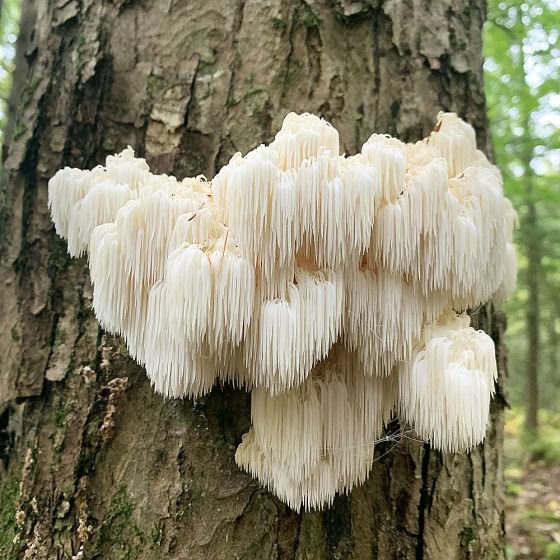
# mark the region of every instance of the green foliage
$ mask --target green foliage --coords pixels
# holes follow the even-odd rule
[[[21,0],[3,0],[2,5],[2,10],[0,16],[0,148],[3,141],[3,133],[6,121],[8,110],[8,101],[11,88],[15,54],[15,44],[19,29],[19,20]]]
[[[556,543],[549,543],[546,548],[545,553],[545,560],[560,560],[560,544]]]
[[[509,481],[507,481],[505,487],[506,495],[510,497],[515,497],[519,496],[522,492],[522,486],[519,484],[515,482]]]
[[[521,488],[517,480],[521,473],[521,468],[528,460],[541,461],[548,466],[560,464],[560,412],[544,409],[540,409],[540,429],[538,435],[531,437],[523,430],[524,420],[524,413],[521,407],[514,407],[506,412],[505,432],[506,436],[505,444],[506,464],[506,491],[510,496],[520,493]]]
[[[553,524],[560,523],[560,516],[553,513],[539,510],[527,510],[522,516],[522,520],[529,522],[535,520]]]
[[[525,435],[521,435],[524,448],[531,458],[535,460],[541,460],[547,465],[551,465],[560,463],[560,414],[554,412],[549,410],[541,410],[540,418],[541,420],[541,426],[537,437],[530,438]]]
[[[514,405],[523,403],[525,379],[535,365],[528,363],[527,322],[527,306],[535,306],[528,290],[528,258],[538,247],[540,263],[534,277],[539,285],[539,335],[541,348],[538,372],[540,380],[540,406],[560,410],[560,344],[560,264],[560,96],[558,86],[560,79],[560,7],[556,1],[491,0],[484,36],[486,93],[496,159],[504,178],[504,188],[518,210],[520,226],[515,240],[519,257],[518,289],[507,305],[508,323],[507,341],[509,349],[510,398]],[[537,220],[531,220],[528,211],[531,204],[536,208]]]

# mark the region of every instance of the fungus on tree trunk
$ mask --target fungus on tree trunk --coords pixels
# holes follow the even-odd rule
[[[412,145],[375,133],[354,157],[339,156],[338,131],[317,116],[291,113],[270,145],[258,147],[244,156],[237,153],[209,184],[202,176],[178,181],[174,177],[152,174],[144,160],[135,158],[130,147],[91,171],[64,168],[49,181],[49,204],[57,233],[68,239],[69,253],[77,257],[88,249],[96,315],[104,329],[123,335],[134,358],[145,367],[155,389],[167,397],[196,397],[207,393],[219,379],[252,390],[252,427],[237,450],[236,461],[294,509],[322,507],[365,480],[374,460],[374,444],[393,413],[414,425],[419,436],[445,452],[468,450],[484,439],[497,370],[493,342],[485,333],[471,329],[465,310],[494,297],[505,298],[514,287],[516,270],[512,236],[516,215],[503,193],[500,174],[476,148],[473,128],[455,115],[441,113],[431,136]]]

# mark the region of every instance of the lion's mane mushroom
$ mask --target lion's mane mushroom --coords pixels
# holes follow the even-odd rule
[[[341,156],[337,129],[315,115],[290,113],[272,143],[233,157],[209,184],[202,176],[178,182],[174,177],[152,174],[144,160],[135,158],[130,148],[90,171],[64,168],[49,181],[49,205],[57,233],[67,239],[70,255],[79,256],[87,250],[94,291],[93,307],[103,329],[123,335],[133,357],[144,366],[155,390],[168,397],[196,397],[207,393],[218,380],[252,390],[252,427],[237,450],[236,461],[294,509],[321,507],[365,480],[373,462],[375,445],[392,413],[413,424],[419,436],[445,452],[469,450],[484,439],[497,372],[493,342],[485,333],[472,329],[463,312],[492,298],[504,300],[515,285],[516,259],[511,239],[516,215],[503,193],[500,174],[476,147],[474,129],[453,114],[441,113],[433,132],[425,140],[409,145],[385,135],[373,134],[356,156]]]
[[[493,341],[487,334],[469,327],[470,319],[467,315],[457,315],[449,311],[437,320],[424,326],[423,333],[412,351],[409,362],[402,364],[399,379],[399,415],[414,425],[417,434],[436,448],[448,452],[453,452],[470,449],[484,439],[489,413],[490,398],[494,393],[494,383],[497,378],[497,372]]]

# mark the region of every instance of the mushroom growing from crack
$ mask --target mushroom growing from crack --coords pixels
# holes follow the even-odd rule
[[[49,205],[57,233],[67,239],[70,255],[79,256],[88,250],[95,314],[104,329],[123,336],[133,357],[144,366],[155,390],[168,397],[196,397],[206,394],[220,380],[252,391],[252,427],[236,451],[236,462],[294,509],[321,508],[366,479],[373,462],[375,444],[393,413],[414,426],[418,435],[443,452],[467,451],[484,440],[497,371],[493,339],[471,327],[465,311],[491,299],[505,299],[515,285],[516,261],[511,237],[517,216],[503,194],[500,174],[476,147],[474,129],[452,113],[440,113],[435,130],[422,141],[410,144],[375,133],[353,157],[340,156],[338,131],[320,117],[290,113],[272,143],[233,157],[210,183],[201,177],[182,180],[155,174],[128,148],[91,171],[64,168],[49,181]]]

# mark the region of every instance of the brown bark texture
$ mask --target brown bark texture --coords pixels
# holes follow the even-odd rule
[[[481,147],[488,145],[482,78],[481,32],[485,3],[467,0],[25,0],[26,24],[20,44],[15,90],[17,113],[5,158],[0,207],[0,558],[37,559],[446,559],[491,559],[503,557],[502,390],[499,386],[486,443],[469,454],[442,455],[408,435],[378,445],[375,466],[367,482],[323,512],[295,514],[234,465],[234,449],[250,422],[249,399],[245,392],[221,387],[196,402],[164,399],[153,393],[142,369],[131,361],[121,340],[101,332],[91,310],[91,292],[86,261],[69,259],[64,242],[55,235],[47,207],[47,181],[61,166],[91,167],[130,144],[159,172],[212,177],[232,155],[271,140],[287,111],[307,111],[322,115],[339,129],[344,152],[354,154],[373,131],[386,132],[405,140],[417,140],[430,131],[439,109],[456,111],[476,128]],[[501,340],[503,321],[488,304],[473,313],[476,321],[495,338],[502,380],[506,361]]]

